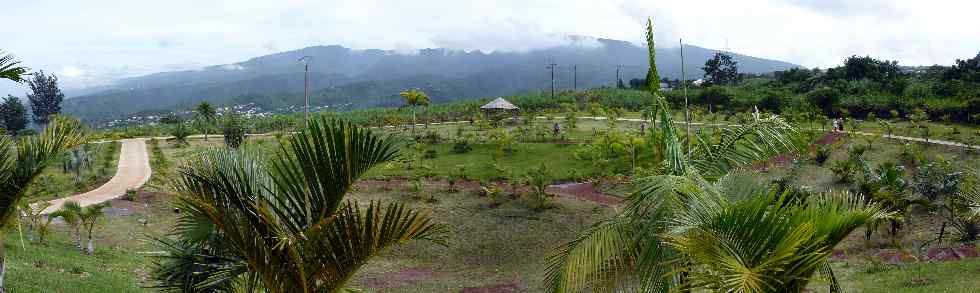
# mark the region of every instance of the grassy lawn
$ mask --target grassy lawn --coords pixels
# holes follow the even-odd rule
[[[834,263],[835,273],[838,277],[845,292],[976,292],[980,286],[980,259],[965,260],[945,262],[925,262],[902,265],[890,265],[843,262]]]
[[[121,143],[117,142],[108,142],[104,143],[93,143],[83,147],[90,155],[91,161],[83,170],[80,177],[76,180],[75,175],[63,170],[63,164],[68,158],[61,157],[42,172],[39,178],[29,189],[27,193],[32,201],[62,197],[89,191],[105,183],[115,174]]]

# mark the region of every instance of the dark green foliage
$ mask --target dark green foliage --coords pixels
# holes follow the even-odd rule
[[[831,152],[830,148],[824,145],[821,145],[815,148],[814,152],[813,159],[817,164],[822,166],[829,158]]]
[[[704,72],[704,79],[709,83],[715,85],[722,85],[734,83],[738,77],[738,69],[737,62],[733,59],[731,55],[724,53],[716,53],[712,58],[707,60],[704,67],[702,69]]]
[[[0,106],[0,122],[2,122],[3,128],[7,130],[7,133],[13,134],[25,129],[28,122],[26,110],[19,98],[9,95]]]
[[[223,120],[222,127],[222,133],[223,131],[225,145],[230,148],[237,148],[244,143],[246,138],[244,125],[241,117],[235,113],[227,114]]]
[[[833,116],[838,113],[837,106],[840,103],[841,93],[834,88],[826,87],[822,87],[806,93],[806,100],[810,103],[816,106],[822,110],[824,115],[829,116]]]
[[[913,188],[919,193],[930,200],[935,200],[950,196],[957,192],[963,180],[963,173],[952,166],[949,161],[938,160],[940,161],[931,162],[918,168],[913,180]]]
[[[42,70],[27,79],[27,83],[32,92],[26,95],[31,105],[34,122],[40,124],[46,124],[50,122],[50,116],[61,112],[61,104],[64,98],[64,95],[58,86],[58,79],[54,74],[46,75]]]
[[[730,90],[726,87],[720,86],[710,86],[699,93],[697,97],[697,101],[703,104],[708,104],[709,111],[713,109],[712,105],[730,105],[733,95]]]

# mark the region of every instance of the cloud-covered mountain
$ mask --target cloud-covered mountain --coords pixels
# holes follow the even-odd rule
[[[199,70],[164,72],[120,80],[101,92],[75,97],[65,101],[64,110],[89,122],[103,122],[137,113],[160,112],[184,109],[205,100],[218,104],[229,104],[253,102],[264,108],[273,109],[302,102],[303,65],[298,60],[304,56],[312,56],[311,69],[312,104],[319,105],[349,103],[352,108],[399,104],[398,91],[407,88],[427,89],[435,102],[511,94],[528,91],[550,89],[551,72],[547,65],[557,63],[556,79],[558,88],[584,88],[615,84],[617,68],[621,79],[642,78],[647,70],[646,48],[618,40],[571,37],[566,45],[523,52],[488,52],[445,49],[426,49],[408,53],[374,49],[354,50],[339,46],[317,46],[258,57],[239,63],[206,67]],[[785,62],[735,54],[741,72],[761,73],[787,69],[798,65]],[[658,68],[663,78],[681,78],[679,48],[657,48]],[[684,51],[688,78],[699,78],[703,73],[700,67],[717,51],[688,45]]]

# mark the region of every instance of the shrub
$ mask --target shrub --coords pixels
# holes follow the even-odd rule
[[[814,152],[813,159],[817,164],[821,166],[825,164],[825,163],[829,158],[831,153],[830,148],[824,145],[821,145],[816,148]]]
[[[123,195],[122,199],[128,201],[135,201],[137,196],[137,190],[135,189],[127,189],[126,193]]]
[[[424,158],[422,159],[432,159],[437,158],[438,154],[439,153],[435,150],[433,149],[429,149],[425,151],[422,157]]]
[[[932,162],[920,167],[913,178],[913,184],[914,190],[930,200],[936,200],[941,197],[951,195],[957,192],[963,180],[963,173],[956,170],[949,161]]]
[[[543,210],[553,207],[549,200],[550,196],[544,191],[551,182],[550,175],[547,169],[546,165],[542,164],[537,167],[530,170],[527,176],[527,181],[531,187],[531,191],[523,197],[529,207],[535,210]]]
[[[236,114],[232,113],[225,118],[222,125],[222,129],[226,146],[230,148],[237,148],[245,142],[245,129],[240,117]]]

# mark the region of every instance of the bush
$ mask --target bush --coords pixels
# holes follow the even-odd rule
[[[424,158],[422,159],[433,159],[437,157],[438,156],[438,152],[437,151],[433,149],[430,149],[425,151],[422,157]]]
[[[527,176],[527,181],[531,188],[531,192],[527,193],[523,197],[528,206],[535,210],[544,210],[552,207],[550,200],[550,196],[544,191],[551,182],[550,175],[547,169],[546,165],[542,164],[537,167],[530,170]]]
[[[938,161],[929,163],[919,168],[913,179],[913,184],[914,190],[930,200],[937,200],[944,196],[952,195],[958,191],[960,186],[963,181],[963,173],[956,170],[949,161]]]
[[[127,189],[126,193],[123,195],[122,199],[128,201],[135,201],[137,196],[137,190],[135,189]]]
[[[245,129],[240,117],[236,114],[233,113],[226,116],[222,124],[222,129],[226,146],[230,148],[237,148],[245,142]]]
[[[831,153],[830,148],[824,145],[821,145],[816,148],[814,152],[813,159],[817,164],[818,165],[823,166],[825,163],[829,158]]]

